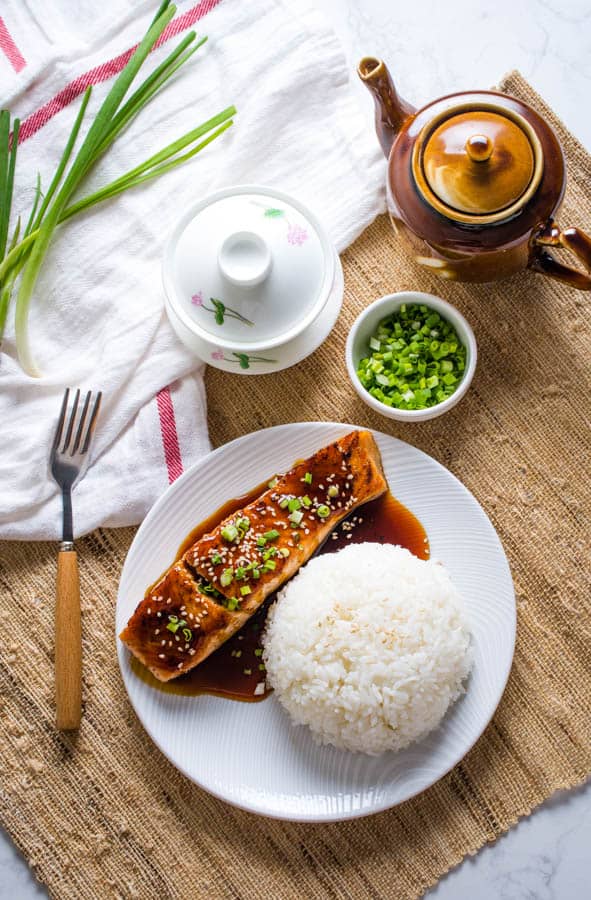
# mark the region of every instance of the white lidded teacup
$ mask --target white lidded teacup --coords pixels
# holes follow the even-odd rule
[[[193,205],[181,216],[166,245],[163,263],[163,277],[167,313],[177,335],[200,359],[222,370],[244,374],[269,374],[293,365],[312,353],[328,336],[339,314],[343,296],[343,278],[340,260],[322,225],[310,210],[293,197],[271,188],[242,184],[216,192]]]

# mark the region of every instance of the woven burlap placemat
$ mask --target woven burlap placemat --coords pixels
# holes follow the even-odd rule
[[[530,273],[493,286],[461,286],[433,279],[403,255],[385,217],[378,219],[343,256],[347,292],[342,316],[327,343],[303,364],[272,377],[240,378],[212,370],[207,373],[211,436],[216,445],[253,430],[288,421],[326,419],[368,425],[403,438],[431,454],[459,476],[491,516],[510,558],[518,600],[518,635],[514,665],[503,700],[486,732],[462,763],[427,792],[389,812],[361,820],[331,825],[286,824],[249,815],[214,799],[177,773],[146,736],[127,700],[116,661],[113,622],[118,577],[135,529],[101,530],[79,542],[84,630],[84,715],[79,735],[59,735],[54,729],[52,643],[55,545],[14,543],[1,545],[0,654],[1,821],[55,898],[187,898],[290,898],[415,898],[465,856],[495,838],[557,789],[577,785],[591,769],[591,619],[587,544],[591,503],[587,460],[591,334],[587,296]],[[463,311],[474,326],[481,356],[472,389],[457,408],[442,418],[409,428],[372,414],[349,387],[343,360],[344,343],[352,319],[369,301],[387,292],[416,287],[444,295]],[[512,73],[502,86],[541,110],[553,122],[565,147],[570,181],[561,222],[591,227],[591,159],[520,76]]]

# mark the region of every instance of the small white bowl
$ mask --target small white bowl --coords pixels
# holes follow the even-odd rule
[[[371,304],[357,317],[349,333],[346,346],[346,364],[352,384],[361,399],[370,407],[385,417],[403,422],[420,422],[436,417],[448,411],[458,403],[468,390],[475,371],[477,359],[477,346],[472,328],[462,314],[449,303],[434,295],[413,291],[406,291],[382,297]],[[450,397],[434,406],[419,410],[403,410],[387,406],[370,394],[360,382],[357,373],[358,363],[369,354],[369,339],[375,332],[380,321],[395,311],[404,303],[409,304],[422,304],[438,313],[454,327],[461,342],[466,348],[466,367],[460,384]]]

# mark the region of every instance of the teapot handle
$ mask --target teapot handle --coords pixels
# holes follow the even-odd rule
[[[551,218],[532,238],[529,268],[537,272],[555,278],[581,290],[591,290],[591,237],[576,227],[572,227],[562,230]],[[568,266],[558,261],[553,254],[549,251],[549,247],[561,248],[569,250],[580,260],[587,271],[585,272]]]

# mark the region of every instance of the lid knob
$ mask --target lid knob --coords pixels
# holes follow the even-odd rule
[[[490,137],[482,134],[473,134],[466,140],[465,148],[468,155],[474,162],[485,162],[491,157],[493,150],[493,143]]]
[[[253,231],[237,231],[227,236],[222,243],[218,255],[218,266],[223,277],[233,284],[243,287],[255,286],[265,280],[271,268],[272,260],[270,249],[266,241],[257,233]]]

